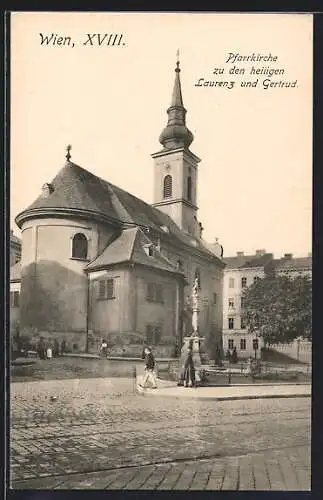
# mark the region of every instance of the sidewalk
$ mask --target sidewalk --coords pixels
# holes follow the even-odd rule
[[[144,389],[137,385],[137,390],[138,394],[145,396],[172,397],[179,398],[190,398],[202,400],[213,400],[217,401],[272,398],[283,398],[306,397],[311,397],[311,384],[253,384],[249,385],[245,384],[228,386],[221,386],[190,388],[179,386],[158,379],[158,388],[154,389],[146,388]]]

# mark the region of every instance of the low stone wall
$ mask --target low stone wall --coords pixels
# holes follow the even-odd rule
[[[63,340],[65,340],[66,346],[65,348],[66,352],[73,352],[77,353],[86,351],[86,345],[87,337],[85,332],[69,332],[45,331],[29,332],[25,331],[21,333],[21,337],[27,337],[32,347],[35,350],[41,338],[47,343],[53,343],[54,340],[57,340],[60,346]]]
[[[299,340],[294,340],[293,342],[286,344],[276,344],[269,346],[274,350],[287,356],[298,361],[305,363],[312,363],[312,343],[307,341]]]
[[[100,354],[101,341],[104,337],[108,344],[108,356],[141,358],[142,352],[145,344],[143,336],[133,333],[117,334],[109,333],[104,336],[100,336],[91,332],[82,332],[32,331],[25,331],[20,335],[29,339],[32,348],[35,349],[41,338],[46,342],[52,343],[56,338],[60,346],[63,340],[65,340],[66,346],[65,351],[69,353],[84,353],[87,351],[92,354]],[[155,357],[164,358],[170,358],[174,357],[175,343],[156,345],[151,345],[152,350]]]

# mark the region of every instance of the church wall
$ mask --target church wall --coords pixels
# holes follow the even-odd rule
[[[178,319],[176,308],[176,286],[177,280],[172,275],[167,276],[141,266],[135,266],[90,273],[90,321],[89,326],[95,338],[105,338],[108,343],[110,356],[141,356],[142,347],[147,341],[146,325],[162,326],[162,336],[158,345],[152,347],[156,356],[173,356],[176,332],[176,323]],[[99,281],[103,279],[114,279],[115,287],[115,299],[98,299],[99,289]],[[163,303],[152,302],[147,300],[147,283],[157,283],[163,285]]]
[[[170,275],[162,275],[145,268],[139,267],[135,273],[135,281],[136,279],[135,291],[137,298],[136,330],[146,336],[146,325],[160,325],[162,328],[162,334],[161,341],[165,343],[174,341],[176,332],[176,280]],[[147,283],[154,283],[162,285],[162,303],[147,300]]]
[[[108,336],[111,334],[120,334],[125,329],[124,312],[124,296],[128,283],[128,272],[121,269],[113,269],[108,271],[104,271],[97,273],[91,273],[90,280],[90,322],[89,327],[97,335],[104,337]],[[114,298],[108,299],[100,299],[99,294],[99,282],[104,279],[114,279]]]
[[[98,241],[98,234],[96,225],[82,220],[60,219],[51,218],[30,221],[25,223],[22,229],[22,243],[21,312],[20,327],[22,333],[34,338],[44,337],[48,339],[53,337],[60,340],[64,337],[77,350],[85,350],[87,323],[87,278],[83,270],[88,261],[96,256]],[[88,260],[72,259],[72,238],[77,232],[82,232],[88,238]]]

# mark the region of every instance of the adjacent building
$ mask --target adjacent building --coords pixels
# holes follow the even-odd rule
[[[236,347],[239,358],[246,358],[254,355],[254,340],[258,345],[258,351],[263,345],[261,338],[257,338],[256,334],[248,333],[242,314],[243,304],[242,291],[266,275],[286,276],[292,278],[306,275],[311,277],[312,273],[312,258],[310,254],[306,257],[295,257],[290,253],[286,253],[281,259],[274,259],[273,254],[268,253],[264,250],[257,250],[254,255],[246,255],[242,252],[237,252],[237,256],[224,258],[226,266],[224,273],[223,290],[223,347],[225,352]]]
[[[245,255],[244,252],[237,252],[237,256],[224,258],[226,266],[224,273],[223,288],[223,347],[225,352],[236,347],[239,358],[245,358],[254,355],[254,346],[253,341],[257,338],[255,334],[248,333],[247,329],[242,316],[243,300],[242,295],[243,291],[259,279],[264,278],[266,266],[273,258],[273,254],[268,253],[264,250],[257,250],[254,255]],[[261,339],[258,339],[258,350],[262,347]]]
[[[285,253],[283,257],[279,259],[274,259],[271,263],[269,268],[273,271],[276,276],[286,276],[292,278],[299,276],[307,276],[312,277],[312,257],[309,253],[307,257],[293,257],[293,254],[289,253]]]
[[[27,208],[16,217],[16,222],[22,233],[22,254],[19,279],[21,283],[20,308],[20,330],[35,340],[40,338],[64,340],[71,351],[96,350],[101,338],[107,339],[111,354],[139,355],[143,342],[152,345],[157,356],[172,356],[176,344],[181,345],[183,336],[191,333],[191,312],[190,301],[191,289],[195,276],[199,279],[201,300],[199,317],[200,333],[222,346],[222,297],[224,264],[221,254],[210,250],[202,237],[203,228],[197,217],[197,199],[199,159],[190,149],[194,136],[186,126],[186,110],[183,105],[179,64],[177,62],[171,104],[167,111],[168,121],[159,138],[162,148],[152,155],[154,162],[154,203],[150,205],[71,161],[70,146],[66,156],[66,163],[53,180],[43,185],[39,197]]]
[[[10,233],[10,267],[17,263],[21,258],[22,244],[21,239],[14,235],[13,230],[11,230]]]

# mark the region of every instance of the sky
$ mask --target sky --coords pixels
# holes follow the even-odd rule
[[[251,254],[257,249],[265,249],[278,257],[286,253],[304,257],[311,251],[312,185],[312,14],[136,13],[17,13],[12,14],[11,29],[11,227],[19,237],[20,232],[14,221],[15,216],[35,200],[45,182],[50,182],[64,165],[67,144],[72,144],[72,161],[95,174],[130,192],[149,203],[153,202],[154,169],[151,154],[162,149],[157,138],[166,124],[175,74],[176,50],[180,51],[182,94],[187,113],[187,125],[195,137],[190,150],[200,158],[198,189],[198,218],[204,226],[203,238],[211,243],[217,237],[223,246],[225,256],[235,255],[238,250]],[[70,38],[73,45],[41,44],[42,38],[52,34]],[[230,53],[245,57],[255,54],[277,57],[275,61],[228,60]],[[267,69],[285,70],[270,76],[269,82],[296,82],[295,87],[264,86]],[[120,46],[107,46],[105,34],[123,34]],[[199,81],[235,82],[234,86],[196,86]],[[241,87],[243,80],[253,83],[258,79],[255,87]],[[229,74],[229,70],[245,70],[244,74]],[[102,45],[95,44],[99,37],[87,37],[100,33]],[[249,74],[252,68],[263,71],[256,75]]]

